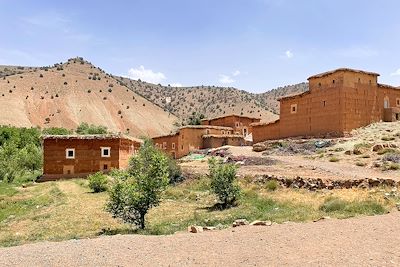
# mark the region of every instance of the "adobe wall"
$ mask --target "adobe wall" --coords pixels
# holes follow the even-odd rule
[[[89,139],[91,140],[83,139],[44,139],[43,142],[44,160],[43,171],[44,176],[61,178],[76,177],[82,177],[95,172],[99,171],[101,167],[100,164],[104,163],[108,164],[108,169],[115,168],[119,168],[119,139]],[[66,159],[66,148],[75,148],[75,159]],[[101,147],[110,147],[111,149],[110,157],[105,158],[101,156]],[[64,173],[64,166],[70,167],[73,166],[73,172],[69,175]]]
[[[204,137],[203,140],[203,144],[204,144],[203,148],[216,148],[221,147],[226,145],[237,146],[244,146],[245,144],[244,138],[235,136],[236,137],[227,137],[229,136],[223,137],[213,137],[209,136],[211,137]]]
[[[260,122],[260,119],[256,118],[251,118],[232,115],[224,117],[208,120],[204,120],[200,123],[203,125],[207,125],[220,126],[229,127],[233,128],[233,134],[243,134],[243,129],[246,128],[248,133],[250,133],[249,129],[250,124]]]
[[[140,148],[141,143],[126,139],[120,139],[119,154],[119,168],[122,169],[126,169],[128,166],[129,160],[131,156],[137,154],[137,153]]]
[[[257,143],[262,141],[281,138],[280,131],[280,124],[279,120],[275,122],[268,124],[256,124],[251,126],[251,130],[253,137],[253,143]]]
[[[179,149],[180,148],[179,137],[179,133],[178,133],[174,135],[172,135],[159,137],[153,138],[153,143],[154,141],[155,146],[164,151],[168,154],[172,156],[174,158],[179,158],[183,156]]]

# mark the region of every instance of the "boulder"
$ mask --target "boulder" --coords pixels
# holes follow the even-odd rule
[[[266,150],[267,149],[267,145],[264,143],[257,143],[253,145],[253,151],[257,152],[261,152]]]
[[[203,232],[203,227],[199,226],[192,225],[188,227],[188,232],[195,233],[199,233]]]
[[[373,146],[372,149],[373,152],[377,152],[383,149],[383,145],[381,144],[377,144]]]
[[[257,221],[252,221],[254,222],[250,223],[250,225],[255,226],[271,226],[272,224],[272,222],[270,221],[265,221],[255,220]]]
[[[244,225],[248,225],[250,223],[245,219],[238,219],[233,222],[233,227],[244,226]]]

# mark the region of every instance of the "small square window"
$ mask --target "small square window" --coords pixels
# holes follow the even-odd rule
[[[332,83],[335,84],[335,80],[332,80]]]
[[[166,149],[167,147],[167,143],[165,142],[163,142],[163,149]]]
[[[110,157],[110,147],[101,147],[101,157]]]
[[[225,131],[221,131],[221,134],[224,135],[225,133]]]
[[[291,114],[297,113],[297,104],[292,104],[291,107]]]
[[[70,148],[66,149],[66,159],[75,159],[75,149],[73,148]]]

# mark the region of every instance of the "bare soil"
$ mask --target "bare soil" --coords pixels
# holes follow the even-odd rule
[[[328,219],[313,223],[289,223],[269,226],[246,226],[218,231],[206,232],[196,234],[182,233],[166,236],[121,235],[113,236],[106,236],[93,239],[79,240],[71,240],[57,243],[53,242],[46,242],[0,249],[1,266],[8,266],[400,266],[400,251],[399,247],[400,239],[400,212],[393,212],[387,215],[347,219],[346,220]]]

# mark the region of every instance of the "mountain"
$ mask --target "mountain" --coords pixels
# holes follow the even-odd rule
[[[151,136],[165,134],[171,132],[174,128],[173,124],[178,118],[129,89],[104,71],[81,58],[73,58],[64,63],[60,63],[50,67],[34,67],[0,66],[0,125],[54,127],[63,127],[71,129],[75,129],[79,123],[84,122],[108,127],[111,131],[126,132],[134,136],[147,135]]]
[[[193,87],[176,87],[157,85],[138,80],[134,80],[124,77],[115,77],[120,82],[138,94],[180,118],[184,123],[195,112],[203,114],[208,118],[231,114],[237,114],[259,118],[263,121],[271,121],[278,118],[279,110],[279,104],[277,98],[287,95],[304,92],[308,89],[308,83],[303,83],[277,88],[261,94],[255,94],[234,88],[230,87],[201,86]]]

